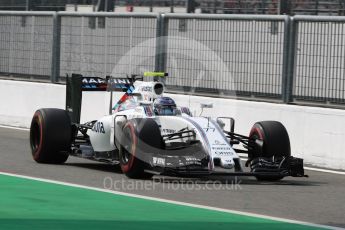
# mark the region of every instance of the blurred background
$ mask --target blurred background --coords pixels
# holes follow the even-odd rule
[[[242,99],[286,103],[304,104],[345,109],[345,17],[339,17],[345,14],[345,0],[159,0],[14,0],[0,0],[0,79],[20,79],[63,83],[67,74],[80,73],[89,76],[108,76],[122,77],[128,74],[139,74],[145,71],[163,71],[170,74],[165,83],[169,91],[173,92],[222,97],[236,97]]]
[[[345,9],[345,0],[140,0],[57,0],[53,1],[47,0],[0,0],[0,10],[17,10],[40,11],[72,11],[91,12],[104,11],[127,12],[158,12],[181,13],[202,13],[225,14],[275,14],[304,15],[344,15]]]

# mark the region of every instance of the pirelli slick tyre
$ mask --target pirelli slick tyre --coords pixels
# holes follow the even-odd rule
[[[41,163],[60,164],[64,163],[68,159],[69,153],[71,147],[72,133],[71,123],[70,118],[68,114],[65,110],[57,109],[38,109],[35,113],[32,119],[30,130],[30,144],[33,158],[36,162]]]
[[[149,163],[148,165],[150,155],[148,155],[158,151],[163,148],[163,143],[159,127],[156,122],[152,119],[132,119],[127,122],[124,126],[120,142],[120,146],[119,153],[120,164],[122,171],[127,177],[135,179],[147,179],[152,177],[152,174],[146,173],[145,170],[149,167]]]
[[[285,127],[281,123],[277,121],[264,121],[255,123],[250,132],[249,139],[260,139],[263,143],[262,150],[260,153],[254,152],[249,151],[249,155],[252,157],[263,157],[268,158],[273,157],[287,157],[291,156],[291,152],[289,136],[287,131]],[[257,176],[257,180],[272,181],[277,181],[282,179],[282,176]]]

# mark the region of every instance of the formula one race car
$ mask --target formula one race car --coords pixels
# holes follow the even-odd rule
[[[90,77],[74,74],[67,76],[66,95],[66,109],[40,109],[36,111],[33,117],[30,130],[30,140],[33,158],[36,162],[58,164],[64,163],[70,155],[113,164],[120,164],[122,170],[129,178],[149,178],[153,175],[162,175],[196,177],[215,175],[254,176],[260,180],[279,180],[287,176],[304,177],[303,159],[291,157],[289,136],[285,128],[279,121],[265,121],[255,123],[248,136],[240,135],[234,132],[234,118],[222,117],[213,119],[209,117],[193,117],[188,107],[178,107],[172,98],[163,96],[165,86],[157,80],[152,82],[144,81],[144,77],[150,76],[155,78],[166,77],[167,73],[147,72],[142,76],[134,75],[123,79],[108,77],[104,78]],[[82,91],[106,91],[110,93],[110,107],[109,115],[104,116],[99,119],[82,124],[80,122],[82,95]],[[114,107],[112,101],[114,91],[125,93]],[[239,153],[248,155],[246,163],[242,165]],[[202,107],[212,107],[207,104],[202,104]],[[244,171],[244,165],[251,170]]]

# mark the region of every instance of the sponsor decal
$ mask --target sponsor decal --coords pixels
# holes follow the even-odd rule
[[[225,162],[228,163],[232,163],[233,162],[232,159],[225,159]]]
[[[104,135],[105,131],[103,122],[96,122],[92,128],[92,131],[98,133],[103,133]]]
[[[231,155],[232,157],[233,153],[231,147],[228,147],[227,145],[216,140],[214,144],[213,146],[212,144],[212,149],[216,155],[223,156],[227,156]]]
[[[202,166],[202,161],[199,159],[193,156],[178,157],[170,156],[165,157],[167,158],[159,157],[153,157],[153,166],[170,167],[181,167],[191,165],[195,165]]]
[[[229,147],[212,147],[213,150],[220,150],[227,151],[231,151],[231,148]]]
[[[127,79],[112,78],[107,80],[107,79],[96,77],[83,77],[82,80],[82,89],[86,91],[97,91],[116,90],[122,90],[120,91],[127,89],[131,84],[131,82]]]
[[[153,112],[151,106],[143,106],[145,111],[145,113],[148,117],[152,117],[153,116]]]
[[[212,143],[212,148],[216,148],[213,146],[226,146],[227,144],[218,140],[215,140],[213,144]]]
[[[162,132],[167,134],[171,134],[176,133],[176,131],[172,129],[162,129]]]
[[[215,128],[209,127],[205,128],[202,128],[206,131],[204,132],[215,132]]]
[[[130,81],[127,79],[117,79],[111,78],[109,82],[115,84],[130,84]]]
[[[99,84],[107,82],[104,80],[106,79],[98,78],[83,78],[82,81],[83,84]]]
[[[197,158],[193,157],[185,157],[185,159],[186,163],[184,164],[189,165],[201,165],[200,159],[199,161]]]
[[[82,83],[85,84],[98,84],[107,83],[106,79],[101,78],[85,77],[82,79]],[[130,84],[130,81],[128,79],[124,79],[113,78],[109,79],[108,83],[115,84]]]
[[[228,151],[227,152],[221,151],[215,151],[215,154],[221,156],[226,156],[233,155],[233,153]]]
[[[188,161],[198,161],[198,159],[194,157],[185,157],[185,160]]]
[[[153,165],[158,166],[165,166],[165,159],[164,158],[154,157],[153,158]]]
[[[109,79],[108,84],[108,88],[111,90],[121,89],[123,90],[127,89],[127,93],[126,91],[127,94],[129,90],[130,94],[134,89],[133,87],[133,90],[130,81],[127,79]]]
[[[143,86],[141,89],[142,91],[147,92],[152,92],[153,90],[152,86]]]

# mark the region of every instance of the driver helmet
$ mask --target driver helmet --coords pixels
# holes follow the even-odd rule
[[[174,100],[172,98],[168,97],[158,97],[154,102],[154,111],[156,115],[163,115],[167,116],[176,115],[176,104]]]

